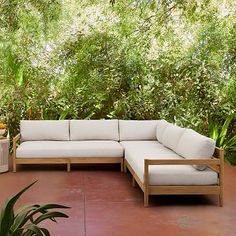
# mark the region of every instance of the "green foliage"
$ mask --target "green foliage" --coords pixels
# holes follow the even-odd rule
[[[40,236],[50,236],[49,231],[45,228],[38,226],[39,223],[48,219],[56,222],[55,218],[60,218],[58,217],[67,218],[69,217],[65,214],[57,211],[49,211],[55,209],[60,209],[60,208],[64,209],[69,207],[56,204],[38,205],[37,204],[24,206],[20,208],[15,212],[14,210],[14,206],[23,193],[29,189],[33,185],[38,181],[36,181],[31,184],[23,189],[14,196],[8,199],[5,204],[1,210],[0,219],[0,235],[5,236],[31,236],[35,235]]]
[[[216,122],[218,121],[211,120],[209,126],[209,135],[212,139],[216,141],[217,148],[218,147],[223,148],[225,151],[227,155],[225,156],[227,157],[229,162],[233,164],[235,164],[234,159],[230,158],[230,155],[234,155],[236,151],[236,135],[234,131],[234,134],[230,133],[231,130],[233,130],[233,127],[231,127],[236,117],[234,113],[233,115],[228,116],[223,123],[223,124]]]
[[[207,134],[209,122],[209,117],[217,117],[217,121],[220,125],[226,117],[236,112],[236,8],[236,2],[232,0],[185,1],[123,0],[118,1],[100,0],[86,0],[28,1],[24,0],[16,1],[0,1],[0,80],[0,118],[7,122],[11,136],[19,132],[19,119],[98,119],[103,118],[110,119],[114,118],[127,119],[156,119],[163,118],[182,126],[193,128],[203,134]],[[234,131],[231,124],[227,134],[233,135]]]

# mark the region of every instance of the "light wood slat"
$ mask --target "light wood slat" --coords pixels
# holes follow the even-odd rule
[[[131,174],[134,178],[137,183],[143,192],[144,192],[144,186],[142,182],[137,175],[130,165],[126,159],[124,159],[125,167],[127,167]]]
[[[217,149],[217,150],[220,160],[221,163],[220,164],[219,182],[220,187],[219,202],[219,203],[222,208],[224,201],[224,192],[223,194],[224,190],[224,150],[222,149]]]
[[[70,163],[70,160],[69,159],[53,158],[33,158],[29,159],[25,158],[16,158],[16,164],[65,164]]]
[[[148,190],[149,195],[154,195],[159,194],[157,195],[172,194],[176,195],[179,194],[219,194],[220,192],[220,187],[218,186],[150,186],[149,185]]]
[[[220,173],[220,166],[216,165],[218,166],[208,165],[208,169],[209,168],[214,171],[218,173]]]
[[[70,160],[71,165],[72,163],[77,164],[83,164],[83,163],[87,164],[91,163],[95,164],[104,163],[119,163],[123,162],[123,158],[117,158],[101,157],[97,158],[93,157],[87,157],[83,158],[69,158]]]
[[[144,206],[147,207],[149,203],[149,160],[144,160]]]
[[[17,142],[20,140],[21,136],[22,135],[18,134],[13,138],[13,157],[12,155],[13,159],[13,172],[16,172],[16,154]]]
[[[146,160],[148,165],[220,165],[220,160],[218,159],[144,159]]]

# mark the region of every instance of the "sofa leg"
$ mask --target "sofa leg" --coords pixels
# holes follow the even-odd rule
[[[16,161],[14,157],[13,160],[13,173],[16,173]]]
[[[124,160],[123,172],[126,173],[127,173],[127,167],[125,162]]]
[[[67,172],[70,172],[71,171],[71,167],[70,163],[67,163]]]
[[[124,161],[122,157],[121,162],[121,172],[124,172]]]
[[[222,207],[223,207],[223,194],[221,194],[223,193],[219,194],[218,199],[219,197],[219,206]]]
[[[13,173],[16,173],[16,164],[17,163],[13,162]]]
[[[145,191],[144,193],[144,207],[148,207],[149,203],[149,196]]]
[[[136,187],[136,181],[134,177],[132,175],[132,186],[135,187]]]

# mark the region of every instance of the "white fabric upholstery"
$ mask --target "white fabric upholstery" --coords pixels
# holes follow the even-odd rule
[[[20,126],[21,140],[23,141],[44,140],[56,140],[65,141],[69,140],[69,121],[67,120],[23,120],[20,122]]]
[[[21,145],[17,148],[16,155],[17,158],[63,158],[84,157],[115,157],[113,158],[123,157],[123,148],[118,142],[114,141],[28,141],[20,144]]]
[[[198,133],[191,129],[186,129],[180,139],[176,152],[180,155],[187,159],[196,158],[210,158],[214,154],[215,146],[215,141]],[[194,165],[195,168],[199,170],[203,170],[207,167],[206,166],[198,165]]]
[[[156,134],[156,138],[161,144],[163,141],[163,136],[165,129],[171,124],[165,120],[159,120],[157,121]]]
[[[176,151],[179,141],[185,130],[184,128],[181,128],[172,124],[169,124],[166,129],[165,128],[162,137],[162,144],[167,147],[171,149],[176,152]]]
[[[150,185],[213,185],[217,184],[217,173],[209,169],[203,171],[199,171],[194,168],[190,165],[156,165],[149,167],[149,177]],[[131,166],[142,182],[144,181],[143,174],[144,176],[144,159],[183,159],[178,155],[169,149],[165,147],[157,141],[124,141],[120,143],[125,149],[125,158]]]
[[[157,121],[155,120],[119,120],[119,127],[120,137],[120,141],[131,140],[155,140],[156,138],[156,129]]]
[[[113,140],[118,141],[119,139],[118,124],[118,120],[71,120],[70,123],[70,139],[74,141],[79,140]]]

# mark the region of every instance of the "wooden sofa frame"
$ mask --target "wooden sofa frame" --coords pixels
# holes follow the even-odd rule
[[[132,184],[135,188],[137,182],[144,194],[144,205],[146,208],[149,204],[149,195],[167,195],[171,194],[175,195],[182,194],[205,194],[218,195],[219,201],[219,205],[223,207],[223,189],[224,185],[223,181],[224,173],[224,150],[216,147],[212,158],[206,159],[144,159],[144,182],[142,182],[126,159],[122,158],[91,158],[88,157],[84,158],[16,158],[17,143],[20,139],[20,133],[13,138],[13,172],[16,172],[16,168],[18,164],[67,164],[67,171],[70,172],[71,168],[71,164],[78,164],[101,163],[121,163],[121,171],[127,172],[127,168],[132,175]],[[206,165],[214,171],[218,173],[218,185],[210,185],[188,186],[184,185],[180,186],[169,186],[153,185],[149,185],[149,165]]]
[[[16,158],[16,154],[17,144],[19,140],[20,142],[21,135],[19,134],[13,138],[13,172],[16,172],[16,168],[18,164],[66,164],[67,166],[67,171],[70,172],[71,168],[71,164],[96,164],[100,163],[103,164],[116,163],[120,163],[121,167],[121,171],[123,172],[123,156],[122,158],[102,157],[96,158],[92,157],[76,158],[30,158]]]
[[[196,194],[203,194],[218,195],[219,201],[219,205],[223,207],[223,189],[224,183],[223,185],[224,167],[224,149],[216,148],[212,158],[206,159],[164,159],[144,159],[144,181],[142,182],[126,159],[124,161],[124,172],[127,172],[127,168],[129,170],[132,176],[132,184],[134,188],[137,182],[144,194],[144,206],[147,207],[149,203],[149,195],[167,195],[174,194],[172,195],[189,194],[191,195]],[[188,186],[184,185],[180,186],[169,186],[153,185],[149,185],[149,166],[153,165],[206,165],[214,171],[218,173],[218,185],[196,186]]]

